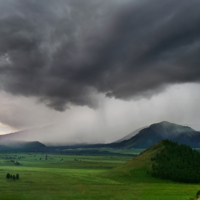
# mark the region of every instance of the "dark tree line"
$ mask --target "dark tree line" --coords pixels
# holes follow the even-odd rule
[[[12,178],[10,179],[16,180],[14,179],[19,179],[19,174],[16,174],[16,176],[14,175],[9,174],[11,173],[7,173],[6,178],[8,179]]]
[[[169,179],[175,181],[189,183],[199,183],[200,181],[200,152],[194,150],[189,146],[184,144],[178,145],[178,143],[167,140],[167,139],[163,141],[165,148],[159,153],[155,156],[150,159],[155,162],[152,166],[152,176],[165,179]]]

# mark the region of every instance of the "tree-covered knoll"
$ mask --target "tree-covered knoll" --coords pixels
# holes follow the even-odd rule
[[[153,157],[150,159],[154,162],[152,166],[152,176],[165,179],[169,179],[174,181],[190,183],[199,183],[200,181],[200,152],[197,151],[193,149],[189,146],[184,144],[179,145],[177,142],[173,142],[170,140],[165,139],[167,140],[163,140],[163,145],[164,143],[165,148],[158,153]]]

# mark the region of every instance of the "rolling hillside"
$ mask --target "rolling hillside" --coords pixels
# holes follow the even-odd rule
[[[170,140],[165,139],[160,141],[157,143],[151,146],[140,154],[124,164],[108,172],[108,176],[120,177],[129,178],[130,180],[135,179],[138,173],[142,174],[144,178],[151,177],[162,179],[166,179],[178,182],[191,183],[200,183],[200,154],[198,151],[194,150],[188,145],[180,145],[177,143]]]
[[[162,140],[151,146],[142,152],[137,156],[132,159],[126,163],[114,169],[113,172],[122,171],[129,173],[132,170],[136,169],[140,169],[151,170],[152,166],[152,163],[151,158],[155,156],[158,153],[165,148],[165,146],[163,142],[163,140]]]

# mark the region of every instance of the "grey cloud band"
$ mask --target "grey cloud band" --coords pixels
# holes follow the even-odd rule
[[[6,1],[0,0],[0,89],[16,95],[35,96],[52,108],[62,111],[70,104],[78,105],[99,106],[94,97],[94,93],[104,93],[108,96],[123,99],[128,99],[134,96],[150,96],[159,91],[169,84],[191,82],[196,82],[200,80],[199,54],[200,46],[200,1],[194,0],[167,0],[129,1],[128,5],[120,6],[115,2],[85,0],[63,1],[44,0],[38,1],[24,0]]]

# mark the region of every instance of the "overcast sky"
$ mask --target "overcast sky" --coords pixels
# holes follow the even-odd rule
[[[112,142],[141,127],[162,121],[168,121],[189,126],[200,131],[200,87],[199,83],[200,77],[200,59],[199,55],[200,45],[200,1],[196,0],[100,0],[10,0],[6,1],[0,0],[0,134],[23,130],[39,128],[43,130],[35,134],[35,139],[45,142]],[[32,135],[34,140],[34,131]]]

